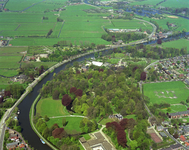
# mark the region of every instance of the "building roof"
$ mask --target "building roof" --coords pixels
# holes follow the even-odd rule
[[[182,145],[180,144],[176,144],[174,145],[170,145],[171,148],[174,149],[182,147]]]
[[[7,147],[11,146],[18,145],[18,142],[13,142],[11,143],[7,143],[6,145]]]
[[[103,63],[102,62],[92,61],[92,64],[96,66],[102,66]]]
[[[168,147],[169,148],[164,148],[160,150],[172,150],[172,148]]]
[[[186,139],[182,134],[180,137],[180,140],[185,141]]]
[[[170,116],[174,116],[186,114],[189,114],[189,110],[186,110],[188,111],[184,111],[175,113],[170,113]]]
[[[159,134],[163,137],[167,137],[167,135],[163,132],[159,132]]]

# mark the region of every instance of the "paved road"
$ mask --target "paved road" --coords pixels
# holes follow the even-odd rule
[[[5,130],[5,126],[6,128],[5,121],[7,117],[8,117],[11,110],[12,109],[7,109],[7,110],[3,116],[0,122],[0,150],[3,150],[3,145]]]
[[[178,144],[182,144],[176,139],[168,132],[168,128],[165,128],[163,129],[166,134],[173,140]],[[182,145],[185,150],[188,150],[187,147],[186,147]]]

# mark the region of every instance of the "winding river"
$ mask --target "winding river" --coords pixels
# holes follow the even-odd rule
[[[78,61],[79,62],[84,60],[87,58],[89,58],[94,57],[94,53],[92,54],[87,55],[76,59],[71,62],[64,64],[61,66],[57,68],[51,73],[50,73],[39,82],[33,89],[33,91],[28,94],[18,106],[19,110],[20,108],[20,113],[18,118],[20,123],[20,125],[22,128],[22,134],[25,140],[29,141],[29,145],[30,145],[36,149],[39,150],[50,150],[52,149],[48,146],[41,143],[40,139],[37,135],[33,130],[31,127],[29,119],[29,112],[33,102],[36,98],[39,93],[39,91],[42,87],[42,85],[46,83],[48,81],[52,79],[54,73],[57,73],[64,69],[67,64],[71,64],[72,65],[74,61]],[[109,50],[106,50],[103,52],[107,51]]]

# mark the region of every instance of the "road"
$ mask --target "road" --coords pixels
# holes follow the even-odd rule
[[[11,112],[11,109],[7,109],[7,110],[3,116],[0,122],[0,136],[1,134],[0,139],[0,150],[3,150],[3,144],[4,140],[5,128],[6,127],[5,122],[7,118],[8,117],[10,112]]]
[[[178,144],[182,144],[176,139],[168,132],[168,128],[165,128],[163,129],[166,134],[173,140]],[[185,150],[188,150],[187,147],[186,147],[182,145]]]

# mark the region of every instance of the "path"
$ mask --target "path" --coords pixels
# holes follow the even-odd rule
[[[70,117],[76,117],[87,118],[89,117],[78,115],[65,115],[61,116],[57,116],[49,117],[50,118],[57,118]]]

